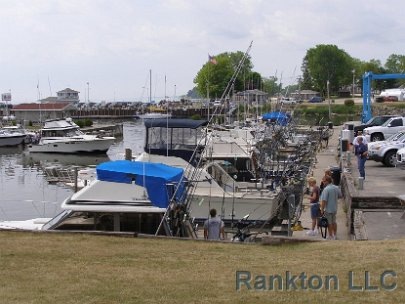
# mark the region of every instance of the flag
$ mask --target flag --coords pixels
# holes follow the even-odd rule
[[[211,63],[215,65],[218,64],[218,63],[215,57],[208,54],[208,59],[210,60],[207,60]]]

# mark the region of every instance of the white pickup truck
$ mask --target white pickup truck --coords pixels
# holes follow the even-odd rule
[[[394,117],[389,119],[385,123],[380,126],[376,126],[370,127],[364,129],[364,133],[368,142],[377,141],[381,141],[386,139],[392,135],[401,131],[405,130],[405,117],[403,117],[397,116],[399,117]]]
[[[396,167],[405,170],[405,148],[401,148],[403,149],[399,149],[396,154]]]

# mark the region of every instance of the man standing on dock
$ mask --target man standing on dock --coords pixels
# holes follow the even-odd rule
[[[338,200],[342,195],[340,190],[338,186],[334,185],[332,182],[332,177],[328,176],[325,176],[324,181],[326,186],[322,192],[320,200],[321,200],[321,210],[327,219],[328,223],[328,231],[329,235],[328,239],[332,240],[336,240],[337,226],[336,218],[337,210]]]
[[[216,216],[216,209],[211,209],[210,212],[210,218],[205,221],[204,224],[204,239],[209,240],[214,240],[225,239],[224,224],[224,223],[221,219],[221,218]]]

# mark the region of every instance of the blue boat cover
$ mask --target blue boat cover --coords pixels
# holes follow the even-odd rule
[[[149,198],[154,206],[165,208],[169,205],[170,199],[182,177],[183,173],[183,169],[169,166],[159,163],[154,163],[123,160],[100,163],[96,168],[98,180],[125,183],[131,183],[135,180],[135,184],[146,188]],[[182,184],[176,194],[176,198],[180,198],[184,190],[184,184]]]
[[[285,126],[290,122],[291,118],[290,114],[283,112],[270,112],[262,115],[262,119],[264,120],[268,120],[282,126]]]

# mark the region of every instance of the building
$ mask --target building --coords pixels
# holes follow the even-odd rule
[[[319,92],[314,91],[310,90],[302,90],[300,91],[296,91],[290,94],[290,98],[291,97],[297,100],[309,100],[313,97],[316,96],[320,96]]]
[[[76,110],[76,108],[74,104],[70,102],[58,102],[54,103],[28,103],[15,105],[11,110],[12,114],[15,116],[16,120],[22,122],[26,125],[30,122],[35,123],[42,122],[48,119],[52,119],[70,117],[72,112]]]
[[[263,105],[267,102],[269,98],[268,93],[255,89],[253,90],[247,90],[242,92],[238,92],[235,96],[235,101],[238,103],[249,102],[249,104],[256,104]]]
[[[40,102],[44,104],[47,103],[65,103],[67,102],[76,104],[80,102],[79,95],[80,92],[67,88],[65,89],[57,92],[57,96],[56,97],[52,96],[40,100]]]

